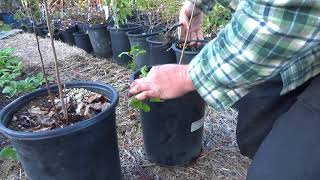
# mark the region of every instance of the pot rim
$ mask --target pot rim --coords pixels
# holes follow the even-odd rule
[[[159,34],[166,31],[166,28],[164,27],[159,27],[159,29],[154,32],[150,33],[140,34],[142,33],[138,34],[131,34],[137,30],[139,29],[132,30],[127,32],[126,35],[129,37],[140,37],[144,38],[142,37],[147,37]]]
[[[149,44],[150,43],[158,45],[164,45],[169,43],[164,41],[163,42],[155,40],[152,40],[152,38],[154,38],[158,36],[160,36],[160,34],[157,35],[153,36],[151,36],[147,37],[146,40]]]
[[[89,34],[82,32],[81,32],[79,31],[72,34],[75,36],[85,36]]]
[[[123,25],[127,25],[131,26],[132,24],[132,27],[127,27],[129,28],[124,27],[116,28],[112,25],[108,25],[107,29],[110,31],[110,30],[113,31],[129,31],[137,29],[143,26],[141,24],[131,23],[127,23]]]
[[[29,140],[44,139],[54,138],[60,136],[73,133],[93,125],[103,120],[113,112],[116,107],[118,103],[118,95],[115,89],[111,85],[107,84],[89,81],[71,81],[73,82],[63,83],[67,88],[83,88],[88,89],[93,88],[92,92],[105,92],[104,95],[109,94],[110,101],[110,106],[106,110],[101,112],[95,116],[89,119],[78,122],[73,125],[48,131],[38,132],[25,132],[17,131],[10,129],[4,125],[5,119],[9,117],[16,112],[19,108],[24,106],[24,104],[38,96],[47,95],[47,88],[41,88],[18,98],[2,109],[0,113],[0,132],[2,133],[11,139]],[[57,91],[57,85],[53,85],[49,88],[54,91]]]
[[[178,42],[176,42],[172,43],[172,46],[171,46],[174,51],[177,52],[181,53],[182,51],[182,49],[178,48],[177,45]],[[190,55],[194,55],[198,54],[201,50],[197,51],[186,51],[183,53]],[[194,42],[201,42],[205,44],[209,43],[208,42],[207,40],[197,40]]]
[[[103,23],[99,24],[89,24],[88,29],[96,29],[103,28],[107,28],[108,24],[109,23]]]

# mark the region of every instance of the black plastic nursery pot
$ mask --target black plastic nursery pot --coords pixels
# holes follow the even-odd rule
[[[30,23],[25,24],[26,32],[30,33],[34,33],[33,24],[29,22]]]
[[[20,160],[29,180],[86,180],[90,179],[101,180],[117,180],[121,179],[119,152],[117,143],[117,139],[115,119],[115,109],[118,102],[118,96],[116,91],[109,85],[90,82],[73,82],[65,84],[67,88],[84,88],[104,95],[111,101],[111,105],[104,111],[98,114],[93,118],[79,122],[71,126],[66,127],[49,131],[37,132],[19,132],[7,128],[9,122],[16,111],[27,103],[40,96],[47,96],[47,90],[44,88],[25,95],[19,98],[3,108],[0,114],[0,132],[7,136],[10,140],[13,146],[17,151]],[[52,92],[57,92],[57,86],[51,86]]]
[[[169,64],[176,63],[176,57],[174,52],[171,47],[172,44],[167,42],[166,41],[163,36],[164,35],[154,35],[156,36],[151,36],[146,38],[147,43],[148,41],[149,48],[150,58],[149,60],[151,65]]]
[[[45,37],[47,36],[47,34],[45,30],[47,27],[45,25],[41,24],[40,24],[35,27],[36,31],[36,35],[38,36]]]
[[[200,43],[200,45],[193,50],[186,49],[183,56],[181,64],[189,64],[192,60],[201,50],[207,43],[209,41],[203,40],[199,40],[194,42]],[[172,44],[172,48],[175,53],[176,57],[176,62],[179,63],[182,51],[182,48],[179,47],[179,44],[183,44],[183,42],[179,42],[181,43],[174,43]]]
[[[1,16],[2,16],[2,20],[3,20],[5,24],[11,24],[15,22],[14,17],[15,16],[11,13],[2,13]]]
[[[55,29],[53,33],[53,38],[56,40],[61,40],[62,39],[60,31],[57,29]],[[50,36],[49,32],[47,28],[46,27],[44,31],[46,32],[46,36],[50,37]]]
[[[61,35],[62,39],[62,41],[72,46],[75,46],[76,44],[75,39],[73,35],[73,33],[78,32],[77,26],[76,25],[72,25],[74,26],[69,27],[64,30],[60,30]]]
[[[116,28],[112,26],[108,26],[108,29],[110,33],[111,37],[112,47],[113,58],[117,64],[127,64],[131,59],[131,57],[124,55],[120,57],[118,56],[123,52],[129,52],[130,50],[130,43],[127,35],[125,34],[129,31],[136,29],[142,29],[142,25],[138,24],[124,24],[126,25],[122,25],[120,28]]]
[[[156,103],[146,102],[150,107],[152,111],[146,112],[140,111],[141,120],[143,132],[144,145],[146,153],[150,161],[162,166],[182,166],[192,162],[199,157],[201,151],[203,132],[203,127],[205,111],[205,103],[197,92],[195,91],[181,97]],[[137,72],[132,75],[131,79],[137,78],[141,72]]]
[[[133,58],[138,68],[140,68],[146,65],[147,66],[151,65],[150,59],[150,55],[149,48],[148,44],[146,40],[147,37],[157,35],[166,31],[167,30],[163,27],[155,27],[150,30],[148,30],[150,29],[145,27],[142,29],[138,29],[127,32],[127,35],[129,39],[131,47],[138,45],[141,49],[146,50],[146,53],[142,54],[143,55],[135,56],[134,54],[134,58]]]
[[[82,49],[86,51],[87,53],[91,53],[93,50],[93,48],[90,41],[89,35],[85,33],[81,32],[77,32],[73,34],[75,39],[76,45],[77,47]]]
[[[110,34],[108,30],[107,29],[108,24],[98,24],[94,25],[90,25],[88,31],[88,32],[93,49],[96,56],[99,57],[107,58],[112,56],[112,50]]]
[[[79,32],[86,33],[88,33],[89,24],[81,22],[77,22],[77,25]]]

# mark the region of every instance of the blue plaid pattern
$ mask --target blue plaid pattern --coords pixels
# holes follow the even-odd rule
[[[320,7],[320,1],[302,0],[287,0],[283,1],[269,0],[250,0],[237,2],[223,0],[223,5],[238,4],[233,17],[223,30],[221,30],[215,39],[208,43],[189,65],[189,73],[195,87],[199,93],[206,101],[210,105],[217,110],[222,110],[230,107],[242,97],[249,93],[251,89],[258,85],[279,74],[281,75],[283,82],[283,89],[281,94],[285,94],[299,86],[311,78],[320,73]]]

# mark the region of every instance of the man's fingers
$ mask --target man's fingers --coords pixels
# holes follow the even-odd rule
[[[154,90],[147,90],[149,91],[144,91],[137,95],[136,96],[137,99],[141,101],[144,100],[152,98],[158,98],[157,95]]]
[[[190,35],[190,39],[191,41],[189,45],[192,46],[196,45],[198,43],[196,41],[198,40],[197,35],[197,33],[195,32],[191,32]]]
[[[133,82],[130,88],[129,92],[129,96],[133,96],[142,92],[145,91],[151,90],[152,87],[150,82],[146,82],[145,79],[141,78],[143,79],[138,79]]]
[[[204,40],[204,36],[202,30],[201,30],[197,32],[197,36],[198,40]]]

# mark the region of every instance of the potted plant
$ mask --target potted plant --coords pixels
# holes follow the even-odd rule
[[[6,24],[10,24],[14,23],[14,16],[12,12],[13,12],[13,10],[12,1],[10,0],[4,0],[3,5],[4,9],[3,7],[4,12],[0,13],[0,19]]]
[[[16,150],[23,167],[29,179],[35,180],[50,179],[68,180],[73,179],[112,179],[117,180],[121,178],[118,147],[115,123],[115,108],[118,102],[118,96],[115,90],[109,85],[98,83],[77,81],[79,82],[61,83],[57,59],[57,55],[54,49],[54,44],[50,17],[47,6],[47,2],[43,1],[46,9],[47,24],[51,35],[51,40],[55,63],[56,77],[57,85],[49,86],[47,82],[46,87],[27,94],[13,101],[0,112],[0,131],[10,139],[13,146]],[[45,78],[46,73],[43,71]]]
[[[132,57],[126,56],[128,55],[120,56],[118,55],[122,53],[123,52],[128,52],[130,49],[130,45],[129,40],[126,34],[129,31],[136,29],[141,29],[142,25],[138,24],[128,23],[128,17],[132,16],[131,5],[132,1],[128,0],[122,1],[124,0],[111,0],[111,6],[112,18],[114,23],[113,24],[108,26],[108,30],[110,31],[112,46],[113,59],[114,59],[116,63],[121,64],[128,64],[131,58]],[[107,4],[109,3],[105,1],[106,5]]]
[[[202,142],[204,117],[205,113],[205,103],[197,92],[195,91],[187,94],[181,97],[169,100],[162,101],[158,99],[152,99],[141,102],[133,98],[130,103],[132,107],[141,109],[140,111],[140,115],[143,132],[144,145],[147,156],[154,163],[165,166],[182,166],[190,163],[200,155]],[[148,68],[141,68],[141,70],[135,72],[131,77],[132,81],[146,75],[150,67]]]
[[[189,64],[193,58],[197,55],[208,41],[204,40],[198,40],[194,42],[198,44],[199,45],[193,46],[189,46],[188,44],[192,41],[187,41],[186,47],[183,56],[181,60],[181,58],[183,47],[182,49],[181,44],[183,44],[183,42],[173,43],[172,46],[173,51],[175,52],[176,58],[177,63],[184,64]]]
[[[161,33],[161,34],[153,36],[147,37],[146,40],[149,46],[150,61],[150,65],[155,65],[166,64],[177,63],[175,53],[172,49],[171,46],[172,45],[171,40],[166,38],[165,34]]]
[[[43,18],[40,7],[40,3],[39,0],[21,0],[23,6],[25,11],[28,10],[29,10],[29,12],[25,12],[30,14],[29,22],[26,25],[27,32],[32,33],[34,32],[34,28],[36,31],[35,32],[37,36],[46,37],[46,33],[45,30],[46,26],[43,20]],[[35,25],[35,28],[34,27]]]
[[[138,46],[147,51],[146,52],[146,53],[140,56],[134,56],[134,61],[137,65],[138,68],[140,68],[146,65],[148,66],[151,65],[150,58],[150,53],[148,44],[146,40],[147,37],[157,35],[166,31],[166,28],[162,26],[143,26],[143,28],[136,29],[128,32],[127,33],[128,39],[129,37],[130,46]]]
[[[106,19],[104,12],[98,10],[94,8],[91,8],[90,16],[89,20],[90,26],[89,24],[88,32],[93,49],[94,53],[97,57],[102,57],[107,58],[112,56],[111,38],[110,35],[109,31],[107,29],[108,24],[109,26],[110,20]]]

